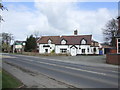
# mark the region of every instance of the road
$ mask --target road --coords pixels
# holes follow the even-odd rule
[[[61,61],[53,60],[45,58],[38,57],[32,56],[18,55],[6,54],[3,55],[7,57],[2,59],[3,63],[3,69],[4,67],[4,62],[8,62],[16,65],[22,68],[41,73],[53,78],[55,78],[55,79],[63,82],[78,88],[118,88],[118,73],[119,73],[117,69],[112,68],[100,67],[91,66],[79,64],[70,63]]]

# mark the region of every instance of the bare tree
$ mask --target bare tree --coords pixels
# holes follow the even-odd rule
[[[3,10],[1,11],[6,10],[8,11],[9,10],[5,7],[4,7],[2,3],[0,3],[0,10]],[[3,20],[2,15],[0,15],[0,22],[3,21],[4,21],[4,18]]]
[[[34,35],[36,39],[38,38],[40,33],[38,32],[40,31],[36,30],[33,32],[33,36]]]
[[[103,32],[104,38],[106,43],[110,43],[111,46],[115,46],[115,36],[117,35],[118,27],[118,23],[117,19],[112,19],[109,21],[108,22],[103,30]]]

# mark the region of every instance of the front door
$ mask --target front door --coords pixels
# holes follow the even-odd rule
[[[48,49],[45,49],[45,53],[48,53]]]
[[[71,56],[76,56],[77,52],[76,54],[76,49],[77,48],[73,47],[71,49]]]

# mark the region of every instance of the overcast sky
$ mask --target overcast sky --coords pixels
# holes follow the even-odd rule
[[[83,35],[88,35],[92,34],[93,35],[93,39],[100,42],[103,42],[102,27],[103,29],[105,25],[110,19],[115,18],[117,17],[118,13],[118,3],[116,2],[60,2],[62,3],[54,2],[3,2],[4,6],[8,8],[8,11],[3,11],[3,17],[5,21],[6,22],[2,22],[2,32],[8,32],[13,34],[15,38],[15,40],[26,40],[26,37],[33,33],[35,31],[39,31],[40,35],[73,35],[73,31],[77,29],[78,30],[78,34]]]

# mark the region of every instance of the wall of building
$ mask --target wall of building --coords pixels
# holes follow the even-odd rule
[[[45,53],[45,49],[48,49],[48,53],[51,53],[54,49],[55,51],[55,44],[40,44],[39,47],[39,53],[44,54]],[[51,47],[42,47],[45,45],[49,45]]]
[[[56,54],[60,54],[61,53],[61,49],[66,49],[66,52],[65,53],[67,53],[67,54],[72,54],[73,55],[73,53],[76,53],[76,56],[77,54],[99,54],[99,47],[92,47],[90,45],[75,45],[75,47],[73,45],[55,45],[55,44],[41,44],[39,45],[39,53],[44,54],[46,52],[45,49],[48,49],[48,53],[51,53],[54,50]],[[49,45],[50,47],[44,47],[44,45]],[[84,49],[85,53],[82,53],[82,50]],[[96,52],[94,52],[94,48],[96,48]],[[73,49],[75,49],[75,51],[73,52]],[[77,48],[74,48],[77,47]],[[72,46],[73,46],[73,47]],[[71,47],[72,47],[72,48]],[[88,50],[89,49],[89,50]]]

